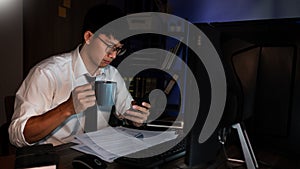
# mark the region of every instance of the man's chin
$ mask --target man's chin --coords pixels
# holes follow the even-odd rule
[[[103,68],[109,65],[110,64],[102,64],[98,67]]]

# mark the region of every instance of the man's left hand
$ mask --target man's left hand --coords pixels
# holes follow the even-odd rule
[[[148,118],[148,117],[150,114],[149,110],[151,107],[150,103],[142,102],[142,106],[137,105],[133,105],[132,108],[132,109],[127,110],[123,115],[124,118],[129,120],[133,122],[133,126],[134,125],[138,127],[141,126],[145,123]]]

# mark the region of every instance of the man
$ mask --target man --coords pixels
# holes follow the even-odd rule
[[[78,46],[74,51],[67,53],[51,57],[38,64],[31,70],[19,89],[16,94],[15,106],[15,110],[9,130],[10,140],[12,144],[19,147],[36,144],[49,143],[56,145],[62,144],[71,141],[75,135],[85,132],[84,126],[86,114],[90,112],[86,111],[94,106],[96,101],[95,93],[93,89],[93,83],[97,77],[117,82],[116,111],[118,118],[132,121],[134,125],[139,126],[146,120],[149,115],[150,104],[144,102],[141,106],[133,106],[132,108],[139,111],[131,111],[131,103],[132,99],[119,72],[113,67],[108,64],[124,51],[123,46],[115,37],[113,32],[102,32],[97,30],[109,22],[122,16],[122,12],[116,7],[105,5],[98,5],[89,10],[85,18],[83,26],[83,44]],[[98,116],[98,129],[108,126],[107,122],[109,117],[109,112],[97,110]]]

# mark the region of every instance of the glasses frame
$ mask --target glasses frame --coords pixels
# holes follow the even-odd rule
[[[127,50],[123,47],[116,47],[116,44],[109,44],[103,40],[103,39],[98,36],[96,37],[107,46],[105,50],[106,53],[109,54],[113,54],[111,53],[116,52],[116,55],[119,56],[123,55],[126,51]]]

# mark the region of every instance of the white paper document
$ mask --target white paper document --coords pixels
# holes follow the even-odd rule
[[[156,131],[151,131],[131,129],[122,127],[118,127],[114,128],[112,127],[109,127],[93,132],[77,135],[76,137],[81,144],[73,146],[72,148],[85,153],[95,155],[108,162],[111,162],[117,158],[123,156],[134,153],[138,151],[143,150],[155,145],[171,140],[176,139],[177,135],[175,131],[162,131],[164,132]]]

